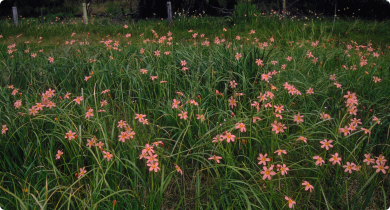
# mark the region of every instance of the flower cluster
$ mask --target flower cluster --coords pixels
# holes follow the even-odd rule
[[[117,137],[119,137],[119,141],[123,142],[124,144],[125,140],[129,140],[133,138],[134,138],[135,134],[136,134],[132,129],[126,122],[127,121],[120,120],[117,127],[122,129],[123,127],[125,130],[126,131],[121,131],[121,134]]]
[[[155,155],[154,147],[157,147],[160,143],[162,146],[164,145],[162,141],[157,141],[159,142],[154,142],[152,145],[146,144],[144,150],[143,148],[142,152],[140,156],[140,159],[146,159],[147,161],[146,163],[149,168],[149,172],[150,171],[158,172],[160,170],[161,170],[158,165],[159,165],[158,159],[158,155],[156,153]]]
[[[292,85],[288,84],[288,82],[284,82],[286,83],[283,85],[285,89],[287,89],[289,94],[294,95],[301,95],[301,92],[298,90]]]

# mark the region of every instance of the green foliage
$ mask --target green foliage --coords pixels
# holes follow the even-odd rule
[[[82,24],[80,19],[41,24],[39,19],[21,20],[18,27],[13,26],[11,20],[0,20],[0,27],[5,29],[0,40],[0,51],[2,75],[0,82],[0,125],[7,125],[8,130],[0,138],[0,207],[4,209],[253,209],[289,209],[285,195],[297,202],[294,209],[381,209],[388,206],[389,177],[363,162],[365,155],[390,157],[388,130],[389,126],[390,52],[388,46],[389,22],[375,22],[356,20],[337,20],[332,34],[329,19],[307,19],[279,21],[279,16],[258,16],[247,22],[229,27],[226,19],[204,16],[190,17],[177,14],[171,27],[165,20],[114,23],[109,19],[91,18],[88,25]],[[154,147],[159,160],[159,172],[151,172],[144,159],[139,160],[145,145],[160,141],[164,143]],[[263,165],[258,165],[260,152],[273,158],[266,166],[276,165],[273,171],[277,173],[271,180],[263,180]],[[31,108],[41,101],[49,89],[56,92],[50,100],[57,105],[51,108],[45,107],[35,115],[29,114]],[[358,101],[356,116],[348,113],[345,96],[348,91],[355,93]],[[126,130],[117,126],[120,120],[124,120],[135,133],[134,138],[121,142],[118,137]],[[350,135],[344,136],[339,130],[356,117],[363,123]],[[236,136],[234,142],[213,143],[213,137],[229,132]],[[262,106],[258,96],[268,91],[274,94],[274,98],[267,97],[273,108]],[[276,121],[287,126],[283,133],[275,133],[270,125]],[[300,91],[302,95],[290,95],[283,85],[287,82]],[[347,161],[360,165],[360,171],[344,172]],[[332,165],[328,160],[337,152],[342,159],[341,164]],[[286,164],[289,170],[285,176],[276,170],[277,164]],[[333,148],[327,150],[318,142],[333,139]],[[283,105],[282,120],[276,116],[274,106]],[[102,148],[87,145],[94,137],[103,144]],[[145,114],[149,124],[145,124],[136,119],[136,114]],[[313,192],[305,191],[302,181],[308,181],[314,188]],[[318,155],[326,161],[322,166],[316,165],[313,157]],[[292,120],[299,112],[305,121],[298,124]],[[236,129],[237,123],[245,123],[246,133]],[[341,85],[339,89],[329,77],[334,74]],[[172,108],[173,99],[180,100],[182,107]],[[75,132],[76,138],[71,140],[64,137],[70,131]],[[222,157],[220,164],[209,158],[214,155]],[[365,54],[368,64],[363,66],[358,65]],[[105,158],[103,151],[113,155],[111,162]],[[319,60],[316,64],[308,55],[309,51]],[[267,82],[261,77],[269,73],[273,77]],[[8,85],[13,85],[19,92],[14,95]],[[55,159],[58,149],[64,153],[60,159]],[[230,106],[228,101],[234,98],[238,106]],[[275,150],[286,150],[287,154],[276,155]],[[79,105],[73,100],[81,95],[83,99]],[[321,113],[329,114],[331,119],[321,119]],[[22,100],[20,108],[15,110],[16,100]],[[184,171],[182,175],[176,171],[175,163]],[[307,137],[307,143],[296,140],[301,136]],[[86,114],[91,108],[94,115],[87,119]],[[187,121],[178,116],[187,111]],[[314,88],[313,96],[305,92],[310,88]],[[85,168],[86,174],[79,177],[80,169]],[[182,71],[184,59],[189,70]],[[381,82],[373,82],[373,76],[381,78]],[[234,80],[238,87],[232,88],[229,83]],[[371,135],[365,134],[361,127],[370,130]],[[172,32],[172,40],[168,40],[167,32]],[[259,110],[253,105],[255,101],[260,103]],[[197,115],[204,115],[204,121],[197,119]],[[348,45],[365,47],[348,49]],[[260,58],[265,66],[255,63]],[[146,74],[140,73],[141,69],[148,69]],[[49,57],[55,58],[53,63],[48,62]],[[373,121],[375,115],[382,123]],[[259,121],[253,122],[253,117],[260,117]],[[163,45],[157,42],[164,36]],[[369,52],[369,43],[375,51]],[[379,53],[379,57],[374,57],[372,52]],[[161,56],[154,56],[158,49]],[[107,105],[100,105],[106,99]],[[237,53],[243,56],[236,59]],[[215,43],[217,36],[220,44]],[[65,97],[69,91],[70,98]]]
[[[257,8],[257,6],[249,1],[239,1],[235,7],[233,17],[234,15],[234,22],[237,23],[245,22],[247,21],[252,22],[255,17],[256,16],[261,14],[261,9]]]

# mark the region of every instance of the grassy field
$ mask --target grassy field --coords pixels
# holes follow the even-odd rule
[[[298,209],[387,209],[390,205],[389,155],[390,109],[390,21],[379,22],[350,19],[346,20],[315,17],[283,20],[274,15],[261,15],[245,18],[238,23],[230,18],[216,18],[203,16],[187,17],[177,14],[173,24],[169,27],[166,20],[119,21],[91,18],[87,26],[80,19],[49,21],[40,26],[37,19],[21,19],[18,27],[13,26],[10,19],[1,19],[0,58],[1,81],[0,88],[0,122],[2,129],[0,141],[0,207],[5,209]]]

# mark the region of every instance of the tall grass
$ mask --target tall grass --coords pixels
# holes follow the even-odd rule
[[[22,20],[19,27],[13,27],[8,20],[1,20],[0,27],[5,29],[0,47],[2,72],[0,98],[0,125],[7,125],[8,130],[0,138],[0,149],[3,157],[0,161],[0,207],[7,209],[250,209],[289,209],[287,196],[296,202],[295,209],[386,209],[389,205],[389,171],[376,173],[376,169],[364,162],[365,154],[389,156],[389,73],[388,22],[371,22],[359,20],[338,20],[331,34],[330,20],[322,19],[281,21],[275,16],[260,16],[244,24],[235,24],[228,19],[198,16],[194,18],[176,15],[174,27],[168,27],[165,20],[130,21],[115,25],[95,18],[86,26],[74,19],[69,24],[56,22],[39,25],[35,19]],[[145,160],[139,158],[145,145],[160,141],[164,143],[154,147],[160,169],[157,173],[149,170]],[[42,101],[42,96],[49,88],[56,91],[51,100],[57,105],[51,109],[45,107],[34,116],[29,114],[29,109]],[[263,180],[263,166],[258,164],[259,153],[273,157],[266,167],[275,166],[276,175],[270,180]],[[119,136],[125,130],[118,127],[119,120],[125,120],[136,134],[132,139],[120,143]],[[357,116],[349,114],[345,104],[347,91],[357,94]],[[357,130],[346,136],[338,131],[354,118],[362,119]],[[213,143],[213,137],[229,132],[236,136],[234,142]],[[269,91],[276,96],[271,100],[272,108],[264,107],[257,97]],[[270,125],[276,121],[286,125],[284,133],[275,134]],[[95,136],[103,145],[102,149],[85,145]],[[292,95],[282,86],[287,82],[303,94]],[[341,165],[333,165],[328,161],[335,152],[342,158]],[[361,167],[351,173],[343,172],[348,161]],[[325,139],[333,139],[333,148],[327,150],[319,143]],[[286,164],[289,170],[285,176],[276,170],[277,164]],[[145,114],[149,124],[144,124],[135,119],[136,114]],[[170,31],[173,35],[171,41],[163,40],[162,45],[156,42]],[[284,105],[281,119],[275,116],[275,106]],[[267,82],[262,79],[262,75],[274,71],[278,72]],[[308,181],[314,188],[313,192],[305,191],[302,181]],[[292,119],[299,113],[304,116],[304,122],[297,124]],[[321,156],[326,162],[321,166],[315,164],[314,156]],[[69,140],[64,137],[69,130],[76,133],[75,139]],[[245,123],[246,133],[236,129],[236,123]],[[334,74],[341,88],[337,88],[329,77]],[[181,101],[179,109],[172,108],[173,99]],[[114,155],[111,162],[105,159],[103,151]],[[233,109],[228,103],[232,96],[238,103]],[[359,66],[362,56],[366,56],[368,65]],[[222,157],[220,164],[209,158],[214,155]],[[83,95],[83,100],[79,106],[72,100]],[[23,101],[20,109],[15,109],[14,104],[19,99]],[[331,119],[320,119],[320,113],[330,114]],[[19,91],[15,96],[7,85],[12,85]],[[318,59],[316,65],[308,55],[309,51]],[[189,69],[183,72],[181,62],[185,60]],[[85,118],[88,109],[93,109],[93,117]],[[56,156],[58,149],[65,153],[57,161]],[[286,150],[287,154],[276,155],[275,150]],[[183,176],[176,171],[175,163],[183,170]],[[80,169],[84,166],[87,172],[79,178]],[[187,112],[187,121],[178,116],[183,112]],[[296,140],[301,136],[307,137],[307,143]],[[260,103],[259,110],[252,106],[255,100]],[[264,66],[255,64],[256,59],[262,59]],[[238,83],[236,88],[229,87],[232,80]],[[205,121],[197,120],[197,115],[205,115]],[[378,84],[373,81],[373,76],[382,78]],[[310,95],[305,92],[312,87],[315,93]],[[109,103],[105,107],[100,104],[104,99]],[[366,135],[361,127],[368,129],[371,133]],[[375,51],[367,52],[369,43]],[[147,74],[141,74],[140,69],[148,69]],[[261,121],[253,122],[253,117],[260,117]],[[215,36],[220,40],[221,44],[215,44]],[[64,97],[67,92],[71,93],[69,100]],[[48,61],[48,57],[54,58],[54,64]],[[106,45],[100,41],[113,40]],[[201,44],[208,40],[211,46]],[[360,44],[368,47],[356,49]],[[236,60],[237,52],[243,56]],[[266,41],[269,46],[259,46]],[[346,52],[349,44],[354,47]],[[379,57],[374,57],[373,52],[379,53]],[[30,53],[37,53],[35,59]],[[64,44],[73,40],[74,44]],[[161,55],[155,56],[157,49]],[[349,69],[355,65],[357,70]]]

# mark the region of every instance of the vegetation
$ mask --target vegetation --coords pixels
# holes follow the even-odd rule
[[[46,21],[42,26],[37,19],[21,19],[18,27],[13,26],[10,19],[0,20],[2,31],[0,42],[1,69],[0,100],[0,123],[3,127],[0,139],[0,207],[5,209],[253,209],[385,209],[389,207],[389,169],[386,160],[389,156],[390,50],[388,39],[390,30],[388,21],[379,22],[350,19],[337,21],[316,16],[310,19],[282,18],[275,14],[254,14],[236,25],[232,18],[214,18],[203,15],[191,16],[176,13],[173,24],[169,26],[166,20],[114,21],[110,19],[90,18],[88,26],[79,19]]]

